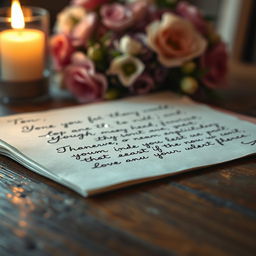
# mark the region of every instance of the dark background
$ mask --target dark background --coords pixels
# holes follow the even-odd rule
[[[50,12],[51,16],[51,25],[53,26],[57,13],[61,11],[70,1],[71,0],[20,0],[20,3],[23,5],[36,6],[41,7],[46,9]],[[0,6],[11,6],[11,0],[0,0]]]

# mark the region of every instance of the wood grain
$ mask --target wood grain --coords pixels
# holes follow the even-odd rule
[[[254,156],[220,165],[195,171],[156,181],[138,185],[97,196],[85,199],[68,189],[30,171],[4,156],[0,156],[0,255],[45,255],[130,255],[134,256],[141,255],[221,255],[255,255],[256,249],[256,161]],[[32,105],[12,106],[1,106],[0,115],[44,110],[74,105],[74,101],[68,98],[63,99],[51,99],[46,102]],[[233,101],[235,93],[231,93],[229,99],[211,103],[218,106],[226,105],[229,110],[237,110],[241,113],[249,113],[256,116],[255,103],[251,94],[245,99]]]
[[[206,169],[124,189],[88,199],[83,198],[65,188],[30,171],[4,157],[0,157],[1,164],[0,171],[0,255],[28,255],[29,252],[44,255],[188,255],[253,255],[256,249],[255,239],[256,233],[256,215],[255,192],[256,160],[250,158]]]

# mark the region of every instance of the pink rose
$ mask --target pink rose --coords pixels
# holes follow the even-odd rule
[[[85,7],[87,9],[94,9],[110,1],[108,0],[74,0],[71,2],[75,5],[77,5]]]
[[[201,12],[194,6],[184,1],[182,1],[178,3],[176,11],[179,15],[188,20],[197,28],[197,30],[203,34],[206,34],[207,32],[207,24],[203,17]]]
[[[70,40],[66,35],[62,34],[59,34],[52,37],[50,43],[50,50],[53,57],[53,60],[54,66],[57,70],[61,70],[62,69],[69,64],[70,64],[71,58],[72,53],[74,52],[74,48],[73,48]]]
[[[143,20],[147,10],[147,5],[145,1],[137,1],[139,2],[135,2],[128,5],[124,5],[116,3],[105,5],[101,8],[101,12],[102,20],[103,24],[108,28],[116,31],[120,31],[132,26],[133,25],[139,20]]]
[[[212,88],[224,87],[226,84],[226,77],[228,70],[228,56],[225,43],[221,42],[211,48],[202,56],[201,61],[201,65],[204,69],[209,70],[203,79],[203,83],[209,87]]]
[[[76,52],[72,55],[71,60],[72,65],[74,65],[83,66],[88,72],[95,73],[95,67],[93,61],[86,56],[83,52]]]
[[[149,47],[155,51],[158,55],[158,59],[161,64],[166,67],[179,67],[184,63],[203,54],[207,46],[206,40],[195,29],[193,25],[186,20],[176,15],[169,13],[164,13],[161,21],[156,21],[150,24],[147,28],[147,43]]]
[[[67,87],[71,92],[78,100],[78,101],[82,103],[89,102],[102,99],[106,91],[107,87],[107,80],[105,76],[96,72],[94,65],[86,56],[81,53],[76,53],[72,58],[72,64],[67,67],[64,72],[64,81]]]
[[[96,25],[97,21],[97,17],[95,13],[89,13],[75,26],[71,34],[72,39],[72,43],[74,46],[75,47],[86,45],[87,42],[90,38]]]
[[[133,19],[132,10],[126,6],[125,6],[121,4],[115,3],[113,4],[105,5],[101,8],[101,12],[102,20],[103,24],[110,29],[117,30],[122,30],[127,28],[128,27],[133,23]]]
[[[139,0],[139,1],[134,2],[129,5],[129,8],[132,10],[133,16],[134,23],[135,22],[139,20],[143,21],[148,10],[148,5],[147,1],[143,0]]]
[[[140,75],[130,88],[131,91],[136,94],[144,94],[148,93],[154,89],[154,82],[152,78],[149,75],[145,74]]]

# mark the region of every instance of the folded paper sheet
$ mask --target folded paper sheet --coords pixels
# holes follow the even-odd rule
[[[186,98],[179,98],[167,92],[147,96],[130,98],[113,102],[102,103],[51,111],[4,117],[0,118],[0,152],[12,158],[35,172],[52,179],[72,189],[85,196],[148,180],[155,179],[181,172],[228,161],[256,153],[256,125],[214,110],[206,106],[194,103]]]

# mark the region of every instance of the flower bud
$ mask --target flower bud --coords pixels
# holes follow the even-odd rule
[[[196,64],[193,62],[192,61],[185,63],[182,67],[182,72],[186,74],[191,74],[196,68]]]
[[[186,77],[181,80],[181,90],[186,93],[191,95],[195,93],[197,90],[199,86],[198,83],[198,81],[192,77]]]
[[[104,56],[103,51],[100,47],[99,45],[94,45],[96,46],[92,46],[88,48],[87,53],[88,56],[91,60],[96,61],[100,61],[102,60]]]
[[[113,100],[119,98],[120,94],[120,91],[117,89],[109,89],[106,93],[104,98],[107,100]]]

